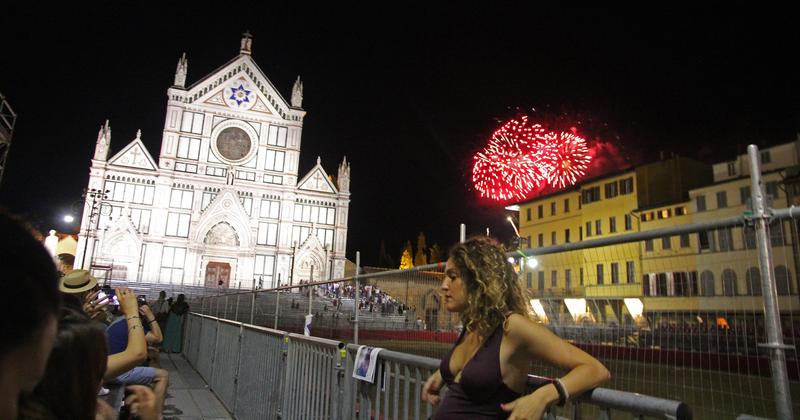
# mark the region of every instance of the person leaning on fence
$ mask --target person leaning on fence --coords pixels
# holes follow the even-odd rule
[[[3,276],[3,292],[6,298],[0,308],[0,419],[12,419],[17,417],[18,401],[21,394],[32,391],[44,374],[56,335],[59,310],[58,275],[52,258],[43,245],[32,236],[29,229],[19,221],[4,212],[0,213],[0,261],[4,261]]]
[[[610,373],[601,363],[583,351],[552,334],[549,330],[531,319],[527,302],[515,271],[507,261],[503,249],[495,240],[483,236],[471,238],[451,248],[441,289],[447,311],[460,313],[464,328],[456,344],[442,360],[439,369],[430,376],[423,387],[422,399],[438,406],[434,419],[492,419],[499,418],[522,419],[540,419],[549,405],[557,402],[561,404],[570,398],[610,380]],[[524,396],[528,370],[533,358],[570,371],[567,375]],[[449,389],[443,400],[439,395],[439,391],[445,383]]]

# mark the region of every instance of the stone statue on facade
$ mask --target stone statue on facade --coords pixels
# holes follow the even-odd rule
[[[292,107],[298,108],[302,108],[303,92],[303,84],[301,80],[299,74],[293,86],[291,99],[291,103]]]

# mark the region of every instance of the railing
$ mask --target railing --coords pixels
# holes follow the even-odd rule
[[[351,378],[358,346],[337,341],[299,335],[198,314],[190,313],[186,321],[183,353],[231,413],[238,419],[427,419],[433,414],[433,408],[421,400],[422,386],[431,373],[438,368],[440,362],[436,359],[382,349],[378,356],[375,384]],[[597,388],[571,401],[562,411],[574,419],[585,418],[593,410],[592,417],[609,419],[612,412],[624,412],[640,418],[691,419],[692,415],[687,404],[633,393]],[[547,378],[529,376],[529,388],[533,389],[548,382]],[[546,416],[553,420],[557,413],[551,410]]]

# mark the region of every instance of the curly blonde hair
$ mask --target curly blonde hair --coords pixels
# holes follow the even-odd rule
[[[455,245],[449,251],[449,257],[459,270],[466,289],[467,307],[461,314],[462,322],[467,331],[473,331],[483,338],[489,337],[497,327],[505,323],[509,315],[514,313],[529,317],[525,294],[521,286],[517,275],[512,266],[507,260],[502,246],[494,239],[484,236],[475,236]]]

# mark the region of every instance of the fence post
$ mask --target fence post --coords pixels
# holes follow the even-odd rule
[[[239,322],[238,321],[238,314],[240,299],[240,294],[237,293],[236,297],[235,316],[235,321]]]
[[[276,290],[276,296],[274,324],[274,329],[278,330],[279,309],[279,304],[280,290]],[[278,285],[280,285],[280,274],[278,274]]]
[[[356,271],[354,277],[354,344],[358,345],[359,321],[359,308],[360,296],[359,283],[358,279],[360,271],[360,251],[356,251]]]
[[[459,242],[462,243],[465,241],[466,231],[466,226],[463,222],[461,225],[460,223],[460,229]]]
[[[252,302],[251,306],[250,323],[252,325],[254,325],[254,317],[256,298],[256,291],[253,291]]]
[[[768,342],[758,345],[769,349],[770,355],[777,418],[784,419],[793,418],[790,392],[784,351],[795,347],[785,345],[783,341],[779,310],[776,291],[769,231],[769,220],[770,216],[765,210],[760,167],[760,156],[757,146],[751,144],[747,147],[750,161],[751,183],[751,193],[760,265],[765,317],[765,324]]]

